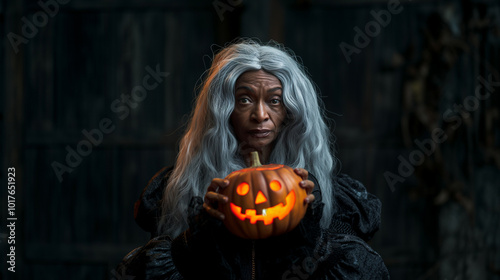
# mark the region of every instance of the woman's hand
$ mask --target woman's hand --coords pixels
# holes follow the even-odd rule
[[[210,215],[218,219],[224,220],[225,215],[213,207],[217,203],[219,204],[224,203],[224,204],[228,202],[228,197],[221,194],[219,192],[221,189],[226,187],[229,185],[229,181],[225,179],[214,178],[208,188],[204,198],[204,202],[203,206],[206,212]]]
[[[302,168],[295,168],[294,170],[296,174],[300,176],[303,180],[303,181],[299,183],[299,186],[305,189],[308,195],[307,196],[304,200],[304,203],[307,204],[312,203],[315,199],[314,194],[313,196],[312,191],[315,185],[314,184],[311,180],[308,180],[308,171]]]

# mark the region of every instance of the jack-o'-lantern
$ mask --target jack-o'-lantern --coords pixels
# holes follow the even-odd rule
[[[296,227],[304,216],[308,205],[303,203],[307,195],[307,191],[298,185],[302,180],[291,167],[275,164],[261,165],[257,151],[252,153],[252,163],[251,167],[232,172],[226,178],[230,184],[220,192],[228,197],[228,203],[219,205],[219,209],[225,216],[224,224],[230,232],[240,237],[248,239],[261,239],[286,233]]]

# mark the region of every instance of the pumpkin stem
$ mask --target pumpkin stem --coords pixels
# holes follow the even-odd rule
[[[250,153],[251,155],[251,167],[255,167],[262,166],[261,161],[260,163],[259,155],[257,151],[254,151]]]

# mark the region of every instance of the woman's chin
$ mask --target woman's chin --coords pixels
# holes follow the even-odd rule
[[[269,140],[271,139],[249,139],[247,147],[252,148],[258,150],[262,150],[264,149],[272,143],[273,142]]]

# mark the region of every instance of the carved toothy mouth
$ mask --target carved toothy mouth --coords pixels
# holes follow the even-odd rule
[[[249,219],[251,224],[256,224],[257,221],[263,221],[265,225],[269,225],[273,222],[274,218],[279,218],[280,221],[287,216],[291,211],[294,207],[296,198],[295,192],[293,189],[286,197],[286,206],[281,203],[269,208],[263,209],[261,215],[257,215],[255,209],[247,209],[244,214],[241,212],[242,208],[232,203],[230,203],[231,210],[236,217],[243,221],[246,219]]]

